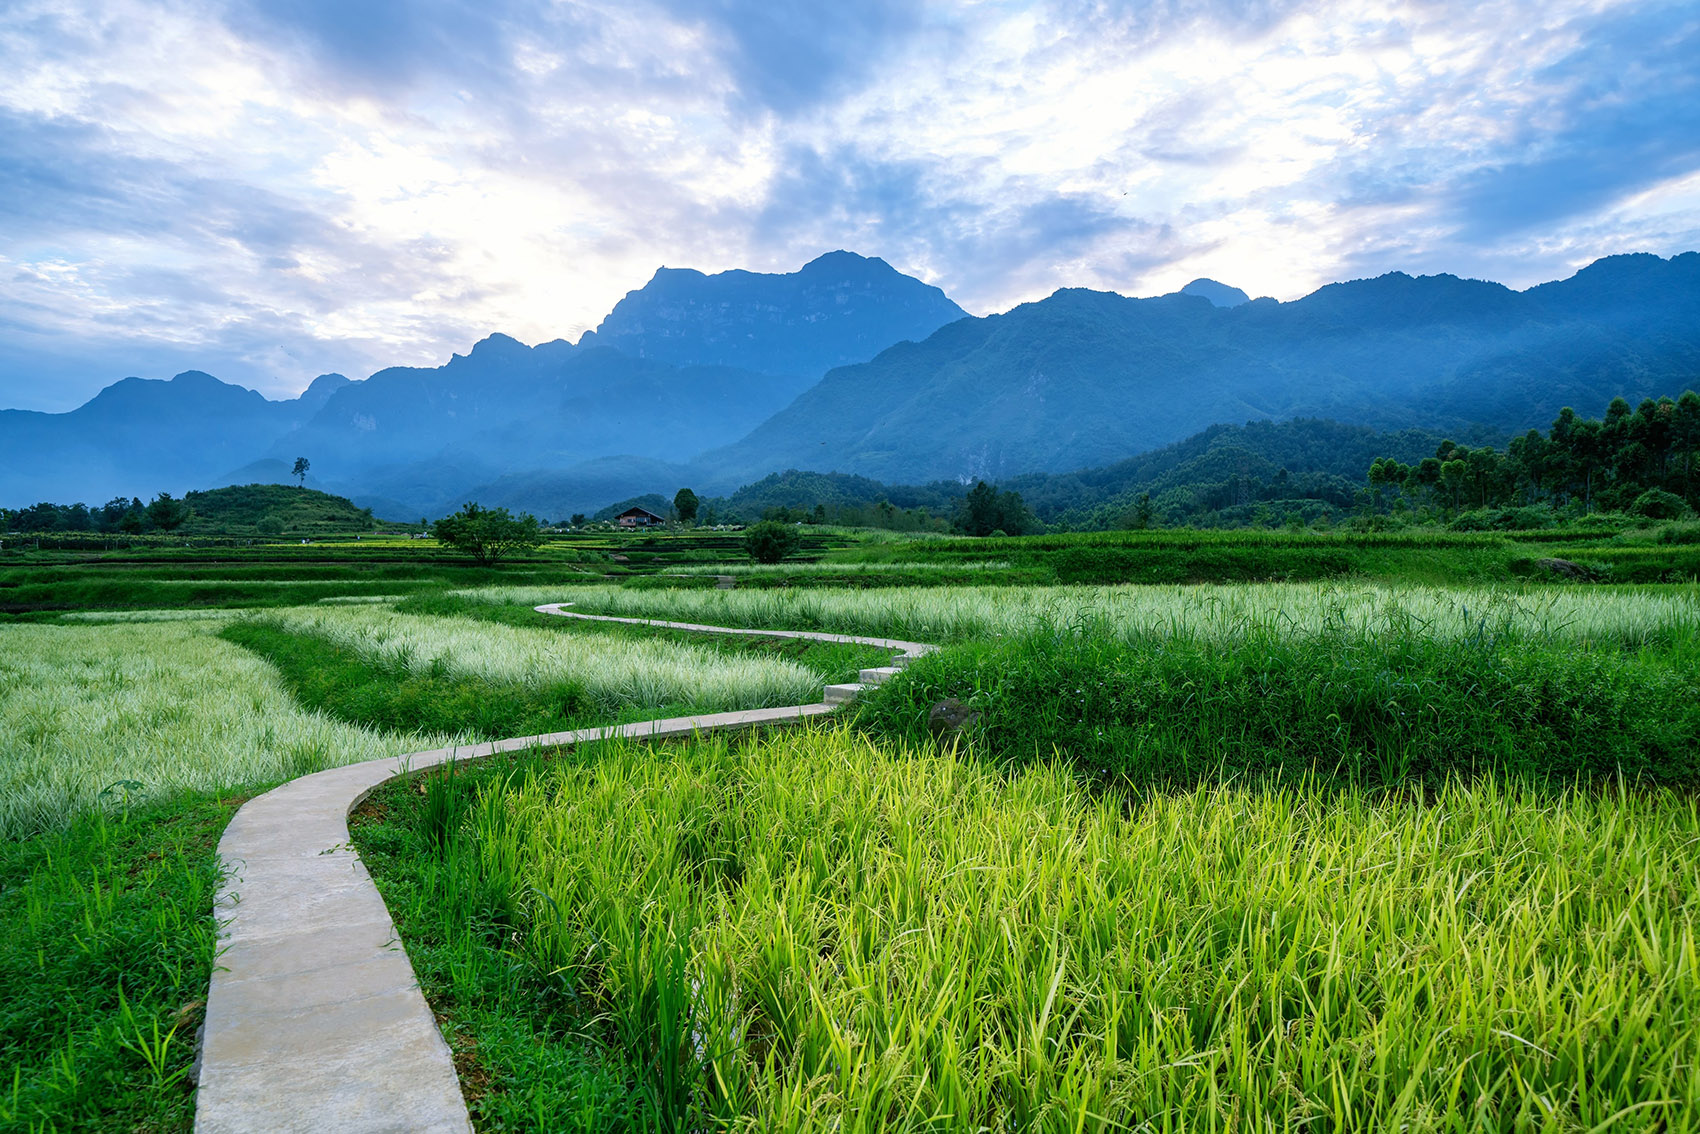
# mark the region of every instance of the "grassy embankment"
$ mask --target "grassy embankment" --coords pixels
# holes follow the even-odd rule
[[[1349,577],[1388,583],[1431,585],[1503,583],[1525,578],[1554,581],[1541,561],[1555,558],[1583,562],[1606,581],[1624,583],[1693,582],[1700,573],[1700,534],[1695,525],[1669,524],[1646,529],[1588,528],[1528,532],[1468,533],[1422,530],[1384,532],[1235,530],[1231,531],[1166,530],[1067,534],[999,539],[918,541],[910,545],[868,544],[827,557],[831,560],[868,563],[904,561],[935,570],[989,560],[1003,564],[1002,570],[1029,576],[1011,582],[1176,584],[1323,580]],[[972,581],[998,582],[990,577]]]

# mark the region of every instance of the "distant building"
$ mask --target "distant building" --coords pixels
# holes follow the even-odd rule
[[[635,506],[617,515],[616,522],[620,527],[629,528],[646,527],[665,523],[665,519],[643,508]]]

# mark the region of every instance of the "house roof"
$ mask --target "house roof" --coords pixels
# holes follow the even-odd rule
[[[630,517],[647,516],[658,521],[664,521],[664,518],[642,507],[635,506],[620,513],[615,519]]]

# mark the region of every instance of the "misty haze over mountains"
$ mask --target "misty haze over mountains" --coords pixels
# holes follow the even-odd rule
[[[987,318],[969,317],[941,291],[875,260],[835,251],[787,275],[662,269],[576,344],[559,340],[530,347],[497,333],[439,368],[387,368],[360,382],[325,374],[297,399],[275,402],[193,370],[166,382],[125,378],[69,414],[0,411],[0,504],[17,506],[285,479],[295,456],[311,459],[314,483],[395,518],[441,515],[469,499],[557,516],[684,485],[719,493],[785,468],[851,473],[892,482],[1008,477],[1114,463],[1223,423],[1312,417],[1388,429],[1544,428],[1565,404],[1595,414],[1612,398],[1674,395],[1700,381],[1700,254],[1610,256],[1561,281],[1518,292],[1487,282],[1398,273],[1328,286],[1292,303],[1256,298],[1210,279],[1150,300],[1071,288]]]

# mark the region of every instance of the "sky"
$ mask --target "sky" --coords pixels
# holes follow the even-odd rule
[[[1700,4],[1590,0],[1424,2],[853,0],[831,3],[689,0],[0,0],[0,407],[67,411],[116,379],[200,369],[278,399],[330,370],[360,378],[386,365],[436,365],[493,331],[531,342],[577,338],[660,266],[788,272],[837,247],[876,257],[941,287],[974,315],[997,312],[1069,285],[1159,295],[1202,275],[1287,301],[1328,282],[1397,270],[1492,279],[1520,288],[1566,276],[1600,256],[1638,250],[1668,256],[1700,245]]]

